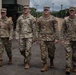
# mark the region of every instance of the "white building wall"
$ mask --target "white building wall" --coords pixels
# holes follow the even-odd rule
[[[17,0],[17,4],[24,5],[29,5],[31,3],[29,1],[31,0]]]

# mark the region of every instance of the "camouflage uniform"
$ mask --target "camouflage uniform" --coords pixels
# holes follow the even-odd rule
[[[30,14],[27,16],[26,17],[23,13],[18,19],[17,21],[16,30],[16,39],[18,39],[20,44],[20,51],[22,55],[23,55],[25,59],[25,63],[29,63],[31,54],[31,48],[33,41],[33,40],[35,37],[34,33],[35,35],[35,18]]]
[[[76,15],[75,18],[71,19],[73,18],[69,17],[65,18],[63,24],[62,22],[61,35],[61,40],[64,40],[64,47],[66,51],[66,68],[71,68],[71,60],[72,58],[73,67],[76,67]],[[76,10],[72,7],[71,6],[69,10]]]
[[[54,59],[54,54],[55,54],[55,44],[54,44],[54,41],[55,39],[58,39],[58,36],[56,32],[57,31],[57,22],[54,16],[51,15],[48,18],[45,18],[44,16],[42,16],[39,18],[37,23],[38,23],[38,37],[40,41],[40,49],[41,49],[41,59],[42,59],[43,63],[47,63],[47,50],[48,50],[48,56],[50,59]],[[47,50],[46,49],[47,49]]]
[[[3,61],[2,56],[3,56],[4,48],[3,44],[2,43],[1,38],[0,41],[0,61]]]
[[[1,16],[0,21],[0,35],[1,41],[4,46],[6,51],[9,58],[10,60],[12,57],[11,45],[11,41],[10,43],[9,39],[12,39],[13,35],[13,26],[12,28],[13,21],[12,23],[8,17],[2,18]],[[0,11],[2,12],[6,12],[6,9],[4,8]],[[1,51],[1,55],[3,53],[3,49],[1,49],[0,53]],[[3,47],[3,46],[2,45],[2,47]]]

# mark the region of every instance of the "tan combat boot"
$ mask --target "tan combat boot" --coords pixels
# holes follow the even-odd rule
[[[3,65],[3,60],[0,60],[0,67],[4,66]]]
[[[11,65],[12,63],[12,58],[9,58],[9,60],[8,64]]]
[[[41,72],[44,72],[48,70],[47,64],[43,64],[43,68],[42,66]]]
[[[66,72],[65,70],[66,73],[70,73],[71,69],[70,68],[66,68]]]
[[[54,67],[54,63],[52,58],[50,61],[50,67],[53,68]]]
[[[30,67],[29,63],[25,63],[25,67],[23,68],[28,69],[30,68]]]
[[[76,67],[74,67],[73,70],[73,72],[76,72]]]

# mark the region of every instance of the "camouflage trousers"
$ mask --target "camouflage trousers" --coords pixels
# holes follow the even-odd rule
[[[73,67],[76,67],[76,41],[71,41],[71,46],[73,51],[71,52],[73,52],[72,55],[72,59]]]
[[[55,46],[54,42],[50,41],[40,41],[40,45],[41,53],[41,58],[43,62],[43,63],[47,63],[47,50],[48,52],[48,57],[53,60],[54,58],[55,50]]]
[[[2,58],[2,56],[4,51],[4,47],[0,38],[0,61],[4,60]]]
[[[65,41],[64,45],[66,52],[66,66],[67,68],[71,68],[71,62],[73,64],[73,67],[76,67],[76,42],[74,41],[68,42],[70,41]],[[73,61],[71,61],[71,60],[72,60]]]
[[[22,38],[24,39],[20,39],[20,52],[22,56],[23,54],[24,58],[24,62],[27,63],[25,62],[29,63],[31,58],[31,52],[32,42],[32,38]]]
[[[12,54],[11,47],[12,44],[9,40],[9,38],[1,38],[3,45],[6,51],[7,55],[9,58],[10,60],[12,58]]]

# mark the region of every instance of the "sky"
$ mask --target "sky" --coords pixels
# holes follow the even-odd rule
[[[62,8],[63,9],[69,8],[71,6],[75,6],[76,8],[76,0],[30,0],[30,7],[36,7],[37,4],[37,11],[42,11],[44,6],[50,6],[51,7],[51,11],[57,11],[61,10],[61,5],[63,5]]]

